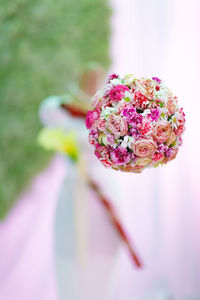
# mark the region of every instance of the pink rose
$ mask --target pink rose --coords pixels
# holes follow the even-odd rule
[[[139,157],[143,157],[152,156],[155,152],[157,147],[155,141],[154,143],[153,139],[138,139],[133,145],[132,147],[134,154],[138,156]]]
[[[123,97],[126,90],[129,91],[129,89],[126,85],[120,84],[115,86],[110,90],[109,95],[109,96],[111,103],[114,102],[120,101]]]
[[[118,115],[114,115],[112,114],[108,117],[107,122],[107,127],[110,132],[114,134],[115,138],[116,137],[124,136],[127,133],[128,129],[128,125],[126,121],[120,116]]]
[[[177,108],[177,97],[173,97],[175,98],[169,98],[166,105],[167,108],[170,113],[171,114],[175,113]]]
[[[172,129],[170,123],[167,121],[163,120],[163,121],[156,122],[153,128],[153,133],[155,140],[159,142],[159,143],[163,143],[167,141],[169,138],[172,131]]]
[[[99,117],[99,112],[96,110],[90,110],[92,111],[88,111],[87,114],[85,123],[87,128],[90,129],[92,126],[94,121],[98,119]]]

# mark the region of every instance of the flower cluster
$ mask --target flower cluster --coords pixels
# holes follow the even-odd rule
[[[104,166],[123,171],[139,173],[148,166],[157,166],[160,164],[165,164],[175,158],[179,148],[182,143],[182,134],[185,128],[185,115],[182,108],[179,108],[177,99],[159,78],[155,77],[151,79],[142,78],[138,79],[131,75],[120,77],[115,74],[109,76],[107,84],[95,94],[91,101],[94,110],[88,111],[86,119],[86,125],[89,130],[89,141],[95,148],[95,154]]]

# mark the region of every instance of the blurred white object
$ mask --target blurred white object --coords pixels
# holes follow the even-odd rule
[[[99,300],[106,299],[109,291],[113,275],[113,270],[118,252],[119,238],[114,229],[104,208],[94,194],[86,188],[85,193],[85,199],[83,199],[83,193],[77,208],[76,197],[77,190],[81,188],[77,183],[81,183],[79,172],[75,164],[66,159],[66,164],[67,176],[61,192],[57,206],[55,217],[55,249],[56,267],[58,283],[58,288],[61,300],[66,298],[81,300],[90,300],[94,299]],[[86,170],[90,173],[97,179],[99,176],[99,169],[105,171],[95,158],[90,148],[88,141],[88,134],[83,121],[77,118],[74,118],[60,107],[60,99],[56,97],[50,97],[42,103],[39,114],[41,119],[44,124],[52,128],[60,128],[66,131],[73,129],[78,133],[78,137],[81,150],[86,162]],[[81,242],[86,245],[80,245],[77,234],[79,235],[80,228],[76,229],[77,221],[77,216],[83,220],[82,226],[86,226],[85,231],[82,227],[82,234],[86,233],[84,238]],[[83,247],[84,262],[80,261],[79,247]],[[109,186],[110,191],[116,188]],[[86,202],[84,207],[81,201]],[[81,208],[81,212],[76,211]]]
[[[69,131],[73,129],[81,130],[82,128],[84,131],[83,121],[78,118],[74,118],[65,110],[61,107],[62,100],[61,97],[57,96],[50,96],[43,101],[40,106],[39,112],[39,116],[41,121],[45,126],[63,129],[66,131]]]

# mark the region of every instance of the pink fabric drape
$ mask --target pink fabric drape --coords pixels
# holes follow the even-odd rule
[[[115,292],[115,299],[140,299],[141,294],[146,295],[146,299],[200,299],[200,293],[199,283],[200,279],[200,198],[199,175],[200,162],[199,157],[199,110],[200,106],[199,97],[200,61],[199,57],[200,49],[200,22],[199,18],[200,8],[200,1],[182,1],[176,0],[156,1],[124,0],[126,1],[113,0],[114,14],[112,19],[113,33],[111,47],[111,54],[113,61],[112,72],[121,73],[132,73],[138,76],[157,76],[164,80],[174,93],[178,95],[180,103],[184,108],[186,115],[186,131],[183,138],[184,142],[177,159],[165,167],[146,171],[142,175],[126,174],[121,177],[124,192],[123,203],[120,207],[126,223],[140,249],[140,253],[144,258],[146,266],[140,273],[132,271],[127,261],[123,257],[117,283],[121,285]]]

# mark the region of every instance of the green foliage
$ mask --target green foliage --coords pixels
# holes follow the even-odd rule
[[[22,188],[29,183],[30,179],[40,170],[44,167],[49,160],[49,155],[38,147],[36,140],[37,134],[41,126],[37,116],[39,103],[48,95],[62,94],[67,91],[67,83],[77,81],[81,73],[89,61],[97,61],[105,67],[109,65],[108,49],[109,29],[109,19],[110,11],[106,0],[41,0],[37,1],[25,0],[16,0],[12,1],[0,0],[0,103],[0,218],[4,217],[14,202]]]

